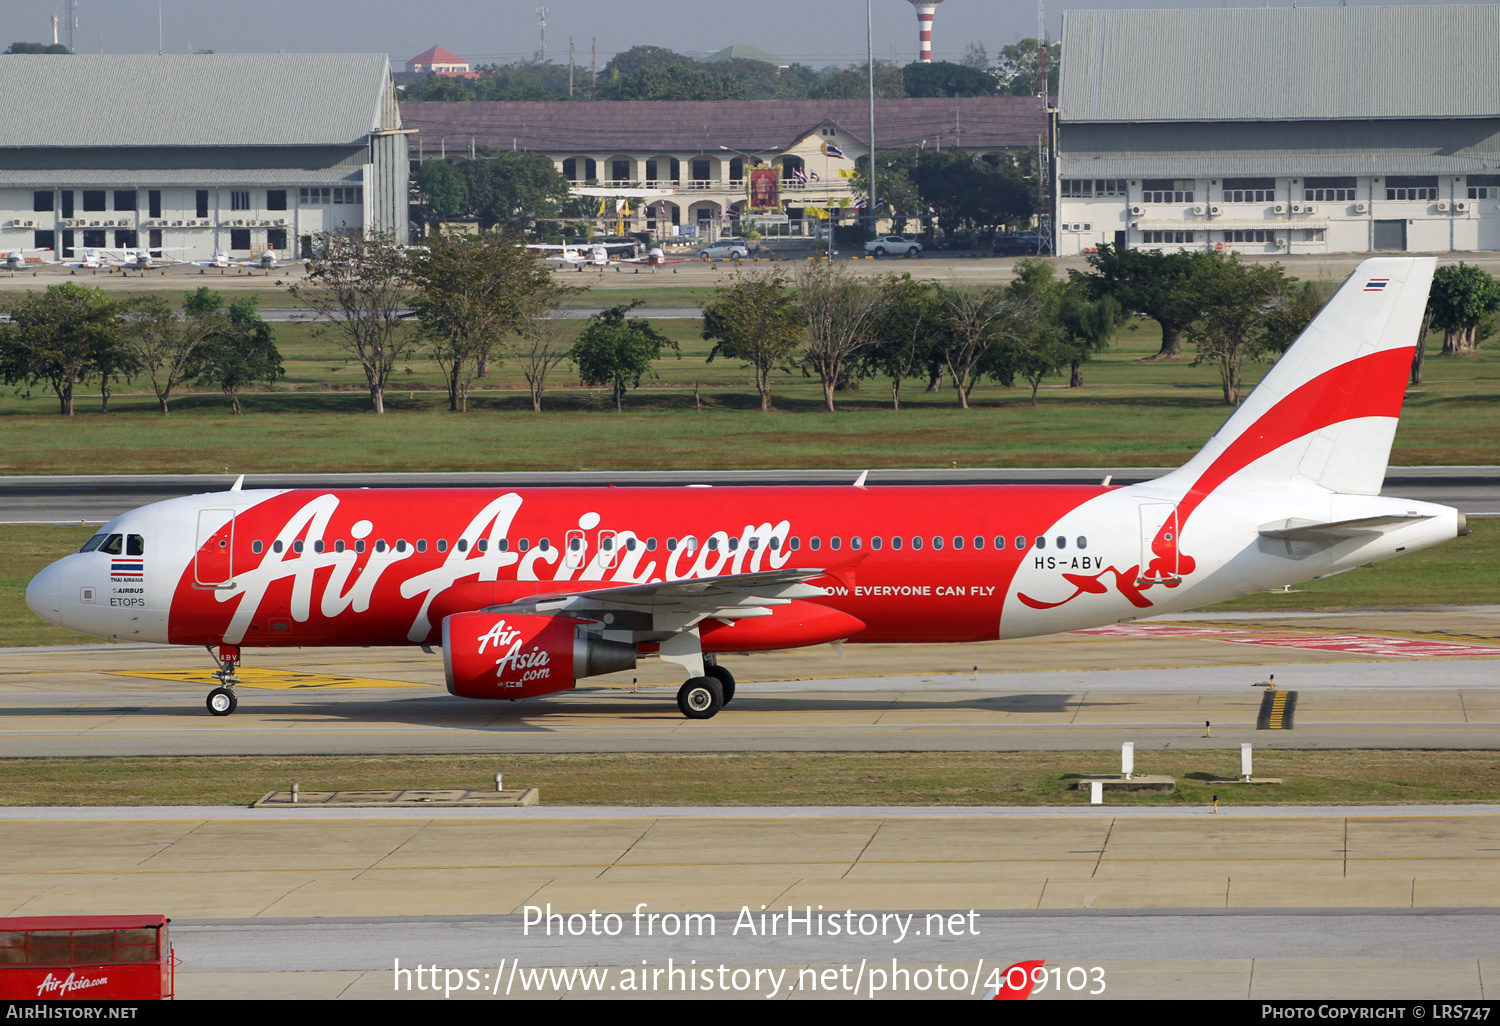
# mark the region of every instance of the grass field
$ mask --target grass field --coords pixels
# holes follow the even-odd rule
[[[558,369],[540,415],[533,412],[518,370],[501,362],[489,377],[475,382],[467,415],[447,413],[440,369],[417,350],[401,362],[387,394],[387,415],[369,415],[365,379],[329,336],[306,324],[276,325],[288,377],[274,389],[245,395],[245,416],[232,416],[226,398],[212,390],[182,390],[173,401],[171,418],[159,417],[155,398],[138,384],[119,387],[103,416],[97,394],[81,394],[76,418],[59,418],[51,393],[22,398],[10,390],[0,397],[0,421],[8,443],[0,456],[0,474],[34,473],[275,471],[665,469],[792,467],[1178,465],[1199,448],[1227,415],[1214,369],[1184,361],[1147,361],[1160,344],[1154,321],[1134,320],[1085,370],[1086,386],[1071,390],[1063,377],[1047,381],[1034,408],[1026,391],[984,382],[974,391],[972,411],[959,410],[951,388],[929,395],[922,380],[905,383],[901,412],[890,410],[890,381],[873,378],[839,395],[840,414],[827,415],[817,382],[795,370],[775,376],[772,413],[760,413],[750,371],[734,361],[712,361],[696,321],[662,320],[656,326],[679,344],[628,397],[624,414],[613,411],[608,390],[581,387],[569,364]],[[1496,461],[1495,437],[1500,434],[1500,349],[1462,358],[1429,357],[1425,384],[1410,391],[1392,455],[1395,464],[1488,464]],[[593,305],[662,290],[664,302],[693,305],[702,289],[602,290],[579,297]],[[1253,365],[1246,378],[1257,380],[1266,366]],[[695,382],[704,409],[693,409]]]
[[[1280,610],[1408,605],[1500,603],[1500,589],[1490,568],[1500,562],[1500,519],[1471,520],[1472,534],[1450,543],[1320,581],[1305,582],[1289,593],[1254,595],[1209,608],[1220,610]],[[76,526],[0,525],[0,648],[99,641],[50,625],[33,615],[24,602],[25,585],[42,567],[79,547],[95,528]]]
[[[539,787],[543,805],[712,806],[823,806],[1077,806],[1088,804],[1087,790],[1073,790],[1080,774],[1117,772],[1119,751],[1049,753],[820,753],[407,756],[124,758],[0,760],[0,806],[246,805],[296,781],[304,791],[407,788],[485,788],[499,770],[509,787]],[[1202,807],[1216,792],[1225,804],[1414,804],[1497,801],[1492,782],[1500,771],[1500,751],[1257,751],[1256,775],[1283,778],[1284,784],[1248,788],[1213,780],[1238,775],[1239,751],[1216,752],[1138,751],[1137,772],[1175,775],[1179,789],[1172,795],[1108,795],[1109,806]]]

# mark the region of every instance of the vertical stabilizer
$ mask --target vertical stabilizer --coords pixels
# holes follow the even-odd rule
[[[1232,478],[1258,488],[1318,488],[1345,493],[1376,495],[1381,488],[1436,263],[1435,258],[1381,258],[1363,261],[1249,396],[1197,455],[1172,476],[1187,479],[1189,494],[1205,495]]]

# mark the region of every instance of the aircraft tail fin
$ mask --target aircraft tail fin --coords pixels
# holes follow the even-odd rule
[[[1189,491],[1206,495],[1233,477],[1258,487],[1319,488],[1345,493],[1376,495],[1381,489],[1436,263],[1435,258],[1379,258],[1363,261],[1269,372],[1200,452],[1176,473],[1190,480]]]

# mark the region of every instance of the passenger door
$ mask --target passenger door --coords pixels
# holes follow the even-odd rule
[[[1140,578],[1167,581],[1179,580],[1177,506],[1173,503],[1147,503],[1140,506],[1141,549]]]
[[[220,588],[231,587],[233,583],[233,552],[235,512],[230,509],[202,509],[198,514],[194,576],[195,585],[204,588]]]

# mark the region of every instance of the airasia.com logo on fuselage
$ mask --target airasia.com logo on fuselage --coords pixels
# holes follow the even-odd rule
[[[51,996],[64,997],[72,993],[107,984],[109,980],[107,975],[96,978],[81,977],[75,972],[70,972],[66,978],[60,979],[50,972],[39,984],[37,994],[38,998]]]
[[[745,525],[731,548],[731,536],[722,529],[668,552],[649,553],[632,530],[616,530],[612,560],[604,561],[588,551],[571,560],[557,544],[533,547],[523,553],[502,546],[524,501],[517,493],[507,493],[487,503],[468,523],[436,567],[424,553],[419,561],[430,568],[401,577],[397,586],[402,600],[420,600],[406,635],[409,642],[422,642],[433,631],[429,613],[435,598],[461,580],[492,582],[503,579],[521,581],[553,580],[604,581],[623,585],[707,577],[782,568],[792,553],[784,545],[771,548],[771,538],[786,539],[791,523]],[[319,615],[327,619],[370,610],[376,589],[398,565],[419,555],[412,546],[366,544],[364,552],[323,543],[341,499],[336,494],[323,494],[306,502],[283,523],[255,568],[234,575],[232,587],[214,590],[218,603],[237,602],[222,636],[226,644],[241,644],[274,584],[290,581],[288,611],[292,620],[305,624],[312,616],[315,596]],[[359,543],[376,535],[376,525],[367,518],[352,523],[347,534]],[[580,529],[591,530],[600,523],[600,515],[590,511],[577,519]],[[262,511],[254,507],[239,516],[248,522]]]

